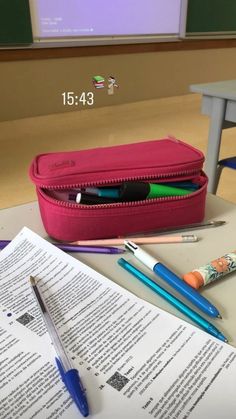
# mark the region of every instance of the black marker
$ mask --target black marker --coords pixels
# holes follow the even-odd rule
[[[79,204],[92,205],[107,204],[111,203],[115,203],[118,201],[113,199],[100,197],[99,196],[83,194],[80,192],[76,194],[69,194],[69,200],[74,201]]]

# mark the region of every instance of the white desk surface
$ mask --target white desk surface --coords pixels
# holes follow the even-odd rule
[[[235,236],[236,226],[236,206],[216,196],[208,194],[205,220],[211,219],[226,220],[226,225],[216,228],[211,228],[193,231],[201,239],[196,243],[174,244],[148,245],[143,246],[151,253],[179,275],[183,274],[207,263],[216,258],[236,249],[236,240]],[[122,255],[108,255],[86,254],[78,253],[76,257],[93,268],[140,297],[188,321],[188,319],[153,292],[142,284],[135,278],[121,268],[117,263],[118,258],[122,256],[147,273],[161,285],[165,284],[146,269],[129,252]],[[219,310],[223,318],[214,320],[208,317],[208,320],[221,330],[229,339],[230,344],[236,346],[236,305],[235,301],[236,289],[236,272],[233,272],[217,282],[211,284],[201,290],[202,294],[212,302]],[[23,226],[26,226],[46,239],[47,237],[40,218],[37,202],[27,204],[18,206],[0,211],[0,239],[11,239],[20,231]],[[170,291],[174,294],[174,290]]]
[[[228,80],[224,81],[221,81],[217,82],[200,84],[192,85],[190,87],[190,91],[201,94],[211,96],[232,100],[236,100],[236,80]]]

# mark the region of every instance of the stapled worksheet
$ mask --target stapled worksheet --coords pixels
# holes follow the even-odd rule
[[[201,418],[216,419],[234,419],[236,410],[235,386],[236,378],[236,349],[178,318],[142,300],[71,256],[63,252],[25,227],[17,236],[0,254],[0,419],[19,418],[51,419],[62,418],[73,419],[81,416],[60,378],[55,362],[55,353],[29,283],[30,275],[34,276],[37,281],[66,350],[74,365],[78,369],[87,395],[91,418],[104,419],[156,418],[161,419],[197,419]]]

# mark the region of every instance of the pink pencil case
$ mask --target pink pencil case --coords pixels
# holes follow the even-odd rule
[[[146,232],[167,227],[173,227],[195,222],[201,222],[204,217],[207,182],[207,178],[202,169],[204,160],[204,156],[202,152],[183,142],[174,138],[164,138],[164,139],[148,141],[110,147],[102,147],[86,150],[41,154],[35,157],[30,168],[30,176],[35,185],[43,224],[49,236],[61,241],[73,241],[87,239],[108,238],[129,235],[139,232]],[[71,191],[87,187],[94,187],[117,186],[128,180],[142,181],[152,183],[160,183],[190,180],[198,184],[199,188],[195,191],[183,196],[173,196],[129,202],[121,202],[90,205],[72,202],[68,200],[68,195]]]

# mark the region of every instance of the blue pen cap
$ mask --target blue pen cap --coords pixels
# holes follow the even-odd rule
[[[85,392],[85,390],[82,385],[79,375],[78,370],[76,369],[71,369],[65,372],[58,358],[56,358],[56,362],[61,376],[64,383],[73,400],[80,411],[85,418],[89,415],[89,409]]]
[[[83,388],[79,375],[78,370],[74,369],[71,369],[65,373],[65,377],[64,381],[67,388],[73,399],[83,416],[86,417],[89,415],[89,410],[84,388]]]

